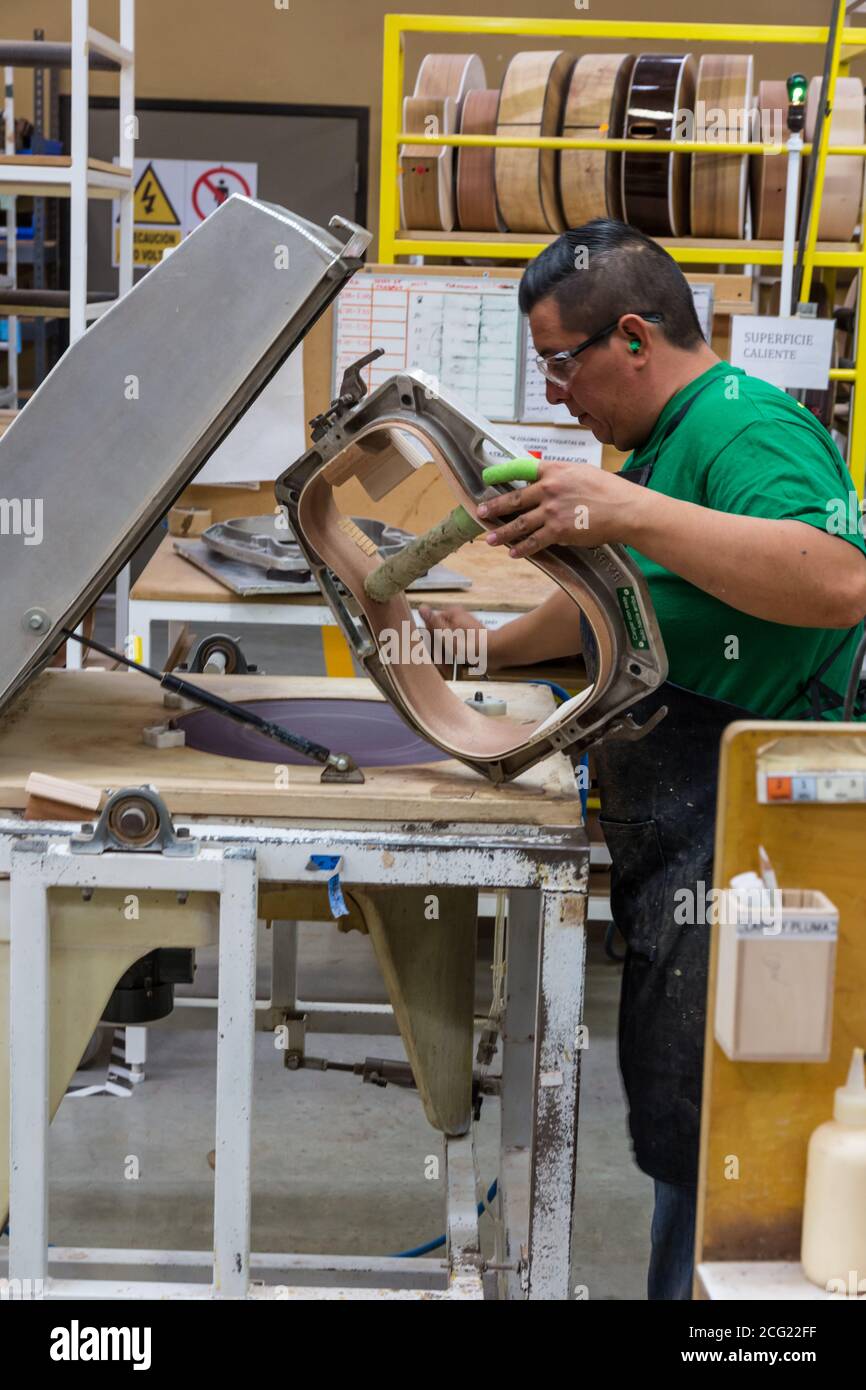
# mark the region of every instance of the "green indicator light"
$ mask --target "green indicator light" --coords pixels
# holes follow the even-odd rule
[[[787,89],[789,100],[792,105],[799,106],[804,104],[808,89],[808,80],[803,74],[795,73],[788,77],[787,82]]]

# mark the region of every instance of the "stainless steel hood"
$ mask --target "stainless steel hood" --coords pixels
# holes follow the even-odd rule
[[[371,238],[365,230],[335,217],[328,232],[283,209],[235,195],[213,213],[182,244],[97,321],[62,358],[0,441],[0,584],[4,635],[0,648],[0,709],[46,662],[62,641],[62,628],[75,625],[223,439],[359,265]],[[24,536],[17,518],[37,515],[41,507],[41,539],[35,526]]]

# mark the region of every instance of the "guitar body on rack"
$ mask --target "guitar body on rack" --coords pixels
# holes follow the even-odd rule
[[[469,92],[485,88],[486,80],[483,64],[477,54],[428,54],[421,64],[413,96],[403,99],[403,128],[408,132],[426,135],[458,134],[464,100]],[[401,221],[404,228],[444,231],[453,231],[455,219],[454,147],[438,147],[407,144],[401,148]]]
[[[566,97],[562,134],[568,138],[621,138],[629,83],[636,59],[634,55],[614,54],[610,55],[584,55],[577,61],[570,80]],[[611,151],[563,150],[560,159],[560,193],[567,226],[574,227],[593,218],[607,216],[622,220],[621,154]]]
[[[653,152],[644,154],[625,154],[622,161],[622,194],[625,220],[652,236],[684,237],[689,232],[689,200],[690,158],[687,154]],[[651,54],[639,56],[635,64],[628,92],[624,136],[630,139],[672,139],[685,138],[678,112],[693,111],[695,91],[695,65],[692,55],[670,55]]]
[[[698,67],[695,100],[695,140],[708,139],[714,144],[747,142],[753,99],[753,60],[751,55],[711,55],[702,56]],[[743,238],[745,229],[748,183],[748,155],[714,153],[692,155],[690,199],[691,235],[701,237]]]
[[[555,137],[560,133],[566,88],[575,60],[568,52],[520,52],[509,64],[503,81],[496,132],[498,136]],[[567,227],[559,199],[557,151],[551,150],[496,149],[495,154],[495,176],[497,200],[507,229],[513,232],[562,232]]]
[[[495,172],[495,153],[493,149],[463,147],[458,150],[457,165],[457,216],[460,229],[478,231],[499,231],[501,226],[496,199]],[[496,135],[499,105],[499,90],[471,90],[464,100],[460,133],[464,135]]]

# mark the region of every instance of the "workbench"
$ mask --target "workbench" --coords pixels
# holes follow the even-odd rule
[[[129,631],[142,639],[143,662],[150,665],[152,624],[160,620],[169,622],[169,647],[183,622],[215,623],[229,631],[237,623],[278,624],[283,627],[310,626],[322,628],[327,673],[333,677],[353,674],[349,650],[323,597],[316,592],[270,598],[265,596],[241,598],[173,550],[175,537],[167,536],[131,589]],[[449,558],[448,567],[472,580],[472,589],[411,592],[407,594],[413,609],[425,604],[437,610],[457,604],[468,609],[491,629],[543,602],[557,587],[539,569],[528,562],[511,560],[505,551],[477,541],[462,548]]]
[[[589,853],[571,761],[558,754],[509,785],[493,787],[457,761],[365,770],[364,784],[322,783],[318,766],[291,766],[286,785],[275,785],[274,766],[180,748],[152,749],[141,743],[141,728],[167,718],[157,685],[130,673],[45,671],[10,709],[0,739],[0,875],[10,876],[0,923],[0,1000],[10,998],[10,1066],[0,1054],[0,1079],[11,1073],[11,1278],[43,1279],[45,1297],[304,1297],[305,1289],[251,1282],[250,1183],[256,927],[266,899],[278,895],[286,915],[325,883],[311,856],[334,856],[343,887],[365,914],[428,1118],[444,1136],[449,1254],[437,1292],[412,1288],[413,1263],[372,1257],[359,1263],[381,1297],[481,1298],[485,1287],[479,1245],[470,1103],[475,916],[478,890],[508,893],[507,980],[500,1043],[501,1144],[496,1278],[500,1297],[563,1299],[569,1296]],[[212,1284],[67,1278],[76,1252],[48,1251],[46,1209],[48,1124],[114,984],[129,964],[162,945],[191,946],[219,943],[219,984],[214,1252],[112,1252],[112,1263],[213,1266]],[[195,842],[193,855],[148,851],[75,852],[79,823],[24,821],[25,778],[34,769],[103,789],[155,785],[180,835]],[[202,676],[200,682],[229,699],[256,697],[382,699],[367,681]],[[552,711],[552,695],[543,687],[489,687],[507,697],[511,714],[540,720]],[[427,920],[423,907],[432,892],[442,900],[442,920]],[[128,922],[121,908],[131,892],[141,901],[140,915]],[[354,1296],[347,1275],[342,1285],[316,1296]],[[6,1087],[1,1087],[0,1128],[5,1128]],[[267,1277],[280,1277],[272,1258]]]

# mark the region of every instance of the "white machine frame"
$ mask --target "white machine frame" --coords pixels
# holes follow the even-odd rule
[[[11,1143],[9,1277],[51,1299],[82,1298],[368,1298],[481,1299],[495,1270],[499,1297],[561,1300],[569,1298],[589,851],[581,830],[482,825],[355,828],[351,824],[312,828],[287,824],[251,825],[178,818],[175,825],[197,842],[197,854],[183,859],[159,852],[76,853],[69,842],[82,829],[76,823],[0,821],[0,873],[10,874],[10,1077]],[[250,1254],[252,1106],[256,992],[255,976],[258,884],[308,884],[311,854],[339,854],[343,882],[367,887],[456,886],[509,891],[507,1003],[500,1041],[502,1061],[499,1194],[501,1215],[495,1261],[485,1268],[480,1251],[477,1208],[479,1181],[471,1135],[444,1139],[447,1174],[447,1260]],[[219,983],[213,1252],[48,1248],[49,915],[48,892],[58,885],[90,891],[102,888],[219,893]],[[163,1278],[65,1278],[49,1271],[75,1267],[160,1268]],[[301,1272],[318,1283],[264,1283],[264,1277]],[[212,1267],[211,1283],[183,1279],[185,1270]],[[320,1286],[326,1274],[337,1275],[340,1282]]]

